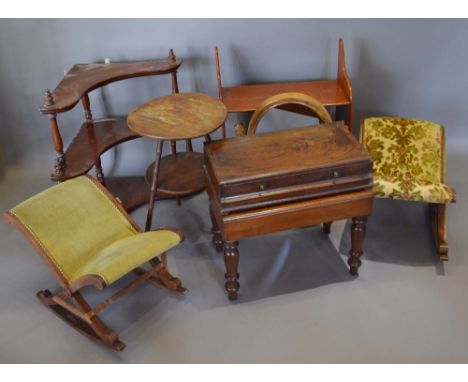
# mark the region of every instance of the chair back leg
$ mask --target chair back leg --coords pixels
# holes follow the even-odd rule
[[[438,252],[439,258],[442,261],[448,261],[448,247],[447,236],[446,213],[446,204],[439,204],[431,203],[429,206],[433,231],[435,242],[436,248]]]

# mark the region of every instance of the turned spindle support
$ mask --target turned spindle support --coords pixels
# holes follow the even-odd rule
[[[58,179],[63,178],[65,172],[66,164],[63,149],[63,143],[61,135],[59,130],[57,121],[56,114],[50,114],[48,115],[50,123],[53,142],[56,153],[56,158],[54,164],[54,171],[52,175],[53,178]],[[51,93],[49,89],[46,89],[44,93],[44,106],[51,107],[54,103],[53,95]]]
[[[172,94],[179,93],[177,78],[177,71],[175,71],[171,73],[172,83]],[[170,49],[169,52],[168,57],[168,61],[171,63],[175,63],[176,61],[176,56],[174,53],[173,49]]]
[[[97,144],[94,128],[93,118],[90,107],[90,101],[87,92],[81,99],[84,111],[85,121],[87,128],[89,139],[93,147],[92,147],[95,154],[94,162],[95,166],[96,177],[100,183],[104,183],[104,176],[100,157],[98,153]]]

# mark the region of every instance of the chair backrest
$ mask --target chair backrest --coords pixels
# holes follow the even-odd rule
[[[414,179],[434,183],[445,182],[445,136],[443,126],[426,120],[392,117],[373,117],[364,119],[361,123],[360,140],[372,156],[374,163],[374,174],[385,179]]]
[[[252,116],[247,131],[247,135],[255,135],[258,124],[267,112],[273,108],[280,107],[286,105],[298,105],[308,109],[323,123],[331,123],[332,119],[330,115],[323,105],[316,99],[308,95],[301,93],[287,92],[289,93],[283,93],[272,96],[263,101],[262,103]]]
[[[117,240],[134,235],[139,229],[113,197],[95,180],[87,176],[82,176],[65,181],[41,192],[18,205],[5,214],[5,219],[19,228],[32,243],[53,269],[54,273],[62,284],[67,284],[71,279],[74,271],[81,263],[86,261],[103,248]]]

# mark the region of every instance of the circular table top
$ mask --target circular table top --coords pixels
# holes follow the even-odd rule
[[[190,139],[204,136],[214,131],[223,124],[227,116],[227,110],[225,106],[221,101],[201,93],[178,93],[173,95],[164,96],[154,99],[136,108],[128,115],[127,122],[130,129],[137,134],[151,138],[167,140]]]

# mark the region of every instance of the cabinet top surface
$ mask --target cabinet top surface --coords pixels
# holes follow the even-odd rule
[[[40,109],[41,113],[46,114],[60,113],[69,110],[77,104],[83,95],[97,88],[112,82],[141,76],[165,74],[175,72],[181,64],[182,60],[176,60],[172,61],[165,59],[158,60],[119,62],[87,64],[76,64],[67,72],[62,80],[51,94],[51,99],[49,104],[43,105]]]
[[[342,123],[332,123],[284,130],[217,141],[205,144],[206,157],[219,184],[234,183],[262,178],[271,178],[285,174],[298,173],[315,169],[349,164],[361,161],[371,161],[370,155]]]
[[[202,93],[178,93],[154,99],[134,109],[129,115],[127,121],[129,128],[137,134],[151,138],[168,140],[187,139],[195,138],[204,136],[212,132],[222,125],[226,119],[227,113],[225,105],[220,101]]]

